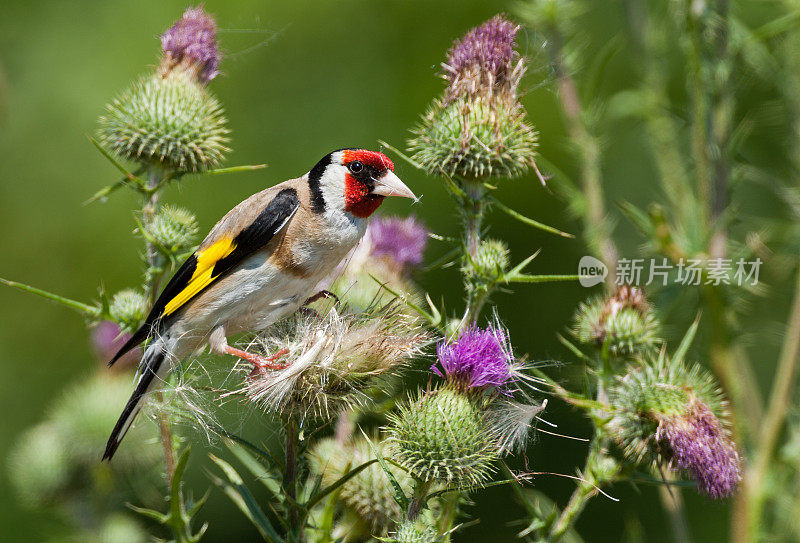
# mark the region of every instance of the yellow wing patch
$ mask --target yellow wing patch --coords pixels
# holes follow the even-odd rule
[[[232,238],[221,238],[206,249],[197,253],[197,264],[192,277],[186,287],[182,290],[166,304],[164,311],[163,316],[168,316],[176,311],[211,283],[214,279],[212,275],[215,264],[220,260],[232,253],[236,246]]]

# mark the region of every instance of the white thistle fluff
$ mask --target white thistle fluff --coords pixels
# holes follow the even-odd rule
[[[300,314],[271,328],[254,339],[247,348],[271,354],[284,349],[286,353],[278,361],[288,366],[284,369],[257,373],[249,378],[244,388],[239,391],[268,411],[284,414],[290,413],[325,418],[332,416],[348,405],[361,404],[369,399],[368,389],[377,385],[418,354],[429,341],[429,336],[416,319],[400,312],[399,304],[394,303],[380,309],[358,314],[340,313],[334,307],[324,315]]]

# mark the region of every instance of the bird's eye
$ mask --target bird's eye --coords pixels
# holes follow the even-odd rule
[[[348,166],[349,170],[353,173],[358,173],[362,171],[363,169],[363,164],[359,161],[354,161],[348,164]]]

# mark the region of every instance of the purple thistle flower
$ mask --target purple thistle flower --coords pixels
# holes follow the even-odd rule
[[[121,333],[121,328],[115,323],[111,321],[103,321],[93,328],[91,332],[91,344],[98,359],[102,362],[108,362],[132,335],[129,333]],[[118,361],[117,366],[126,367],[136,364],[141,357],[141,350],[137,347],[125,355]]]
[[[477,27],[472,29],[462,38],[456,41],[449,51],[444,67],[446,71],[445,76],[452,85],[470,73],[475,71],[490,74],[494,82],[501,81],[508,74],[513,71],[513,63],[519,55],[514,50],[516,35],[520,27],[502,15],[496,16]]]
[[[202,7],[187,9],[179,20],[160,37],[166,65],[170,68],[184,61],[196,67],[198,79],[205,85],[218,74],[218,66],[221,57],[216,40],[217,26],[213,18],[206,13]]]
[[[427,230],[419,220],[411,216],[406,218],[394,217],[379,217],[370,223],[367,233],[369,240],[371,254],[378,257],[388,257],[400,268],[404,270],[422,263],[424,251],[427,243]]]
[[[704,403],[696,400],[691,403],[688,411],[685,415],[663,420],[656,437],[660,441],[666,441],[672,453],[672,462],[678,467],[687,471],[697,483],[699,491],[713,498],[723,498],[733,494],[741,478],[739,456],[733,444],[717,418]]]
[[[514,359],[504,330],[490,326],[484,330],[474,327],[467,328],[454,343],[441,342],[437,347],[437,356],[441,371],[435,362],[430,368],[435,374],[470,388],[493,387],[505,391],[509,382],[515,379],[511,364]]]

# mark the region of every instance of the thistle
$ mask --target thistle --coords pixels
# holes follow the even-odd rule
[[[199,231],[199,226],[195,217],[192,213],[185,209],[177,206],[164,205],[146,227],[146,235],[150,237],[154,243],[168,254],[175,254],[190,249],[194,244]]]
[[[92,328],[90,342],[93,349],[98,360],[105,364],[112,358],[131,336],[130,332],[123,332],[117,323],[110,321],[102,321]],[[117,363],[114,367],[125,368],[130,367],[138,363],[141,357],[141,349],[137,347],[124,355]]]
[[[121,327],[125,332],[131,332],[137,329],[145,317],[147,311],[148,305],[146,297],[141,291],[133,289],[125,289],[114,294],[110,304],[109,311],[112,317]]]
[[[182,18],[161,37],[163,57],[157,73],[143,77],[106,107],[106,114],[100,117],[99,140],[104,147],[121,158],[174,171],[197,172],[218,166],[228,149],[226,145],[228,129],[221,105],[204,87],[216,74],[220,56],[216,42],[216,24],[201,8],[187,10]]]
[[[628,373],[610,393],[610,404],[616,409],[608,427],[629,460],[654,466],[665,464],[673,469],[686,471],[697,482],[699,491],[711,497],[718,498],[733,494],[740,478],[740,459],[729,433],[729,417],[726,403],[711,376],[698,366],[687,369],[682,363],[668,360],[663,354],[656,360],[647,360],[641,367]]]
[[[340,494],[341,500],[345,506],[353,511],[369,527],[371,535],[385,535],[404,514],[396,501],[393,487],[381,466],[375,463],[360,472],[343,485]],[[311,456],[311,465],[312,471],[322,476],[323,483],[327,485],[332,484],[349,471],[376,457],[371,445],[364,438],[358,438],[344,444],[338,443],[332,439],[321,440],[315,447]],[[405,472],[397,468],[390,468],[395,478],[406,492],[411,489],[413,481]],[[388,456],[388,446],[386,442],[378,441],[377,446],[378,455]]]
[[[437,347],[437,363],[431,366],[431,371],[444,378],[453,386],[461,390],[478,389],[496,389],[507,393],[510,383],[517,379],[514,364],[514,357],[508,340],[506,331],[498,326],[491,326],[482,330],[476,327],[467,328],[457,340],[451,343],[441,342]]]
[[[526,61],[514,50],[516,35],[520,27],[499,14],[466,34],[462,39],[455,42],[442,66],[448,86],[442,98],[435,100],[421,122],[412,132],[417,136],[408,143],[415,160],[431,174],[472,179],[487,177],[515,177],[524,173],[533,163],[537,138],[535,130],[526,122],[524,110],[519,103],[517,93],[520,81],[526,70]]]
[[[389,439],[394,448],[393,458],[416,478],[426,482],[436,482],[449,486],[476,486],[486,481],[493,471],[492,464],[498,456],[497,446],[491,435],[489,423],[486,416],[486,400],[476,395],[467,395],[449,385],[439,389],[420,394],[390,416]]]
[[[428,336],[416,320],[401,313],[396,304],[366,314],[340,313],[334,308],[322,316],[313,314],[301,315],[273,326],[264,334],[257,337],[248,348],[259,347],[267,353],[284,352],[279,361],[287,365],[284,369],[251,375],[242,393],[266,410],[283,416],[296,415],[327,419],[349,407],[369,401],[371,391],[382,385],[427,344]]]
[[[428,231],[422,223],[414,216],[404,218],[396,217],[379,217],[371,222],[366,231],[364,244],[368,249],[370,257],[386,262],[395,268],[402,274],[406,273],[423,262],[424,253],[427,242]]]
[[[659,332],[660,326],[640,289],[624,284],[614,295],[606,298],[596,298],[580,304],[576,314],[573,335],[581,342],[594,345],[599,348],[607,346],[613,356],[628,357],[653,351],[659,343]]]
[[[492,283],[501,280],[510,262],[510,253],[506,244],[499,240],[488,239],[480,242],[476,256],[468,260],[466,264],[474,274],[479,282],[483,282]]]

